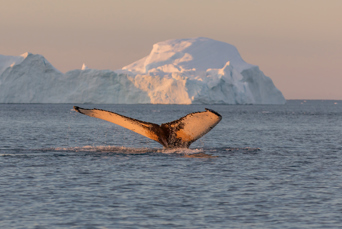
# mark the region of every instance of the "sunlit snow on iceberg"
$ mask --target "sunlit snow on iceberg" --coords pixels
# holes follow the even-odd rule
[[[246,63],[241,57],[238,51],[233,45],[207,38],[200,37],[198,38],[168,40],[154,44],[152,50],[149,55],[137,61],[118,70],[105,70],[89,69],[84,63],[81,69],[73,70],[64,74],[58,70],[41,55],[26,53],[20,56],[6,56],[0,55],[0,103],[88,103],[111,104],[144,104],[148,103],[157,104],[285,104],[285,99],[282,94],[274,85],[271,79],[263,74],[257,66]]]

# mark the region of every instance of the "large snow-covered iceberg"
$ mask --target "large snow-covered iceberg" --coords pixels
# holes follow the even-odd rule
[[[81,70],[73,70],[64,74],[52,66],[43,56],[26,53],[20,56],[0,56],[0,103],[125,103],[129,104],[144,103],[179,104],[284,104],[285,100],[282,94],[274,85],[271,79],[263,74],[257,66],[246,63],[241,57],[236,48],[229,44],[207,38],[198,38],[169,40],[155,44],[149,55],[119,70],[104,70],[88,69],[84,64]]]

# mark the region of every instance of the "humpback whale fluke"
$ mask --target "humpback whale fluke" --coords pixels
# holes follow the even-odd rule
[[[109,111],[93,108],[95,109],[86,109],[74,106],[75,111],[88,116],[105,120],[116,124],[149,138],[158,142],[166,148],[189,148],[190,144],[192,143],[207,133],[221,121],[222,116],[215,111],[205,108],[206,111],[202,112],[197,112],[191,113],[177,120],[159,125],[157,124],[141,121]]]

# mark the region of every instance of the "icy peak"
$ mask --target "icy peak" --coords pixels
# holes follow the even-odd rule
[[[81,69],[82,70],[87,70],[88,68],[85,64],[84,62]]]
[[[127,70],[132,72],[141,74],[156,73],[171,73],[176,72],[180,73],[188,71],[193,71],[200,72],[205,71],[208,69],[221,69],[229,62],[237,71],[241,72],[246,69],[250,68],[254,66],[247,63],[242,59],[238,51],[234,46],[227,43],[203,37],[197,37],[199,38],[178,39],[168,40],[154,44],[152,50],[149,55],[131,64],[124,67],[123,70]]]
[[[24,59],[28,57],[30,55],[32,55],[32,53],[28,52],[26,52],[20,55],[20,56],[24,58]]]

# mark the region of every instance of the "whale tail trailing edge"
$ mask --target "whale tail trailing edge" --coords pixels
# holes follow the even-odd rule
[[[206,108],[207,111],[191,113],[177,120],[159,125],[157,124],[141,121],[109,111],[93,108],[95,109],[86,109],[74,106],[75,111],[88,116],[97,118],[111,122],[121,126],[142,135],[158,142],[166,148],[187,148],[195,141],[207,133],[219,123],[222,119],[221,115],[214,111]]]

